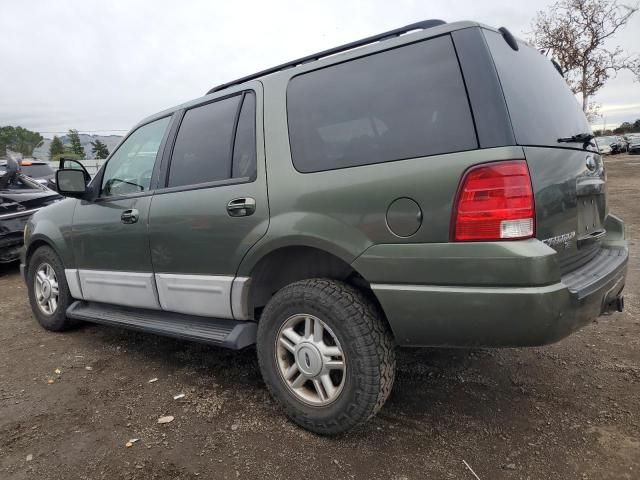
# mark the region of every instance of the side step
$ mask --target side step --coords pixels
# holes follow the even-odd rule
[[[70,318],[95,323],[115,326],[214,345],[237,350],[256,343],[257,323],[249,321],[242,321],[195,316],[162,311],[132,308],[94,302],[76,301],[67,310],[66,315]]]

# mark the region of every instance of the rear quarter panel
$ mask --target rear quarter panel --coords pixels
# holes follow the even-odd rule
[[[262,80],[265,88],[265,149],[267,161],[268,190],[271,218],[268,232],[246,256],[240,268],[240,274],[247,275],[258,260],[268,252],[285,245],[306,245],[324,249],[350,263],[372,244],[448,242],[451,211],[459,180],[466,169],[476,163],[517,158],[524,158],[522,148],[510,146],[423,157],[314,173],[299,173],[293,166],[288,136],[286,104],[286,86],[292,74],[284,72]],[[392,201],[404,197],[412,198],[422,209],[422,225],[411,237],[399,237],[389,230],[386,220],[386,213]]]

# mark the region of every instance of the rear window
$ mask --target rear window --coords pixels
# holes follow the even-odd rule
[[[21,166],[22,173],[32,177],[42,177],[52,175],[54,174],[54,170],[48,165],[44,164],[39,164],[37,165],[31,165],[27,166],[25,165]]]
[[[287,92],[287,107],[292,159],[297,171],[314,172],[473,149],[478,146],[465,88],[451,38],[444,36],[379,53],[297,76],[290,81]]]
[[[555,68],[549,59],[533,48],[521,42],[518,52],[511,49],[502,36],[496,32],[485,30],[484,34],[493,57],[503,90],[517,143],[521,145],[534,145],[575,148],[577,143],[557,143],[559,138],[569,137],[581,133],[590,133],[591,129],[579,104],[564,79]]]

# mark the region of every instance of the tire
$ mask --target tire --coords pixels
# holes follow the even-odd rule
[[[49,246],[44,246],[38,248],[31,256],[28,262],[26,278],[29,300],[33,314],[39,324],[44,328],[51,331],[64,331],[76,325],[76,322],[66,317],[66,311],[68,307],[73,301],[67,284],[63,265],[57,254]],[[36,276],[39,271],[48,265],[53,273],[57,286],[58,294],[54,309],[51,304],[42,307],[37,298]],[[54,283],[47,280],[49,284],[49,291],[55,291],[50,288]],[[46,307],[50,309],[50,312],[45,311]]]
[[[344,283],[326,279],[309,279],[290,284],[276,293],[264,309],[258,326],[257,351],[261,372],[269,391],[292,421],[310,431],[323,435],[331,435],[344,432],[366,421],[379,411],[390,394],[395,376],[395,349],[391,332],[380,308],[360,291]],[[331,389],[325,387],[320,375],[310,379],[296,390],[292,385],[302,378],[304,369],[313,369],[315,364],[304,350],[311,351],[307,343],[307,318],[315,325],[318,318],[323,326],[320,331],[324,337],[318,345],[319,358],[323,368],[335,368],[342,358],[343,369],[330,373]],[[300,316],[302,323],[298,332],[304,332],[301,342],[295,343],[297,354],[289,350],[293,344],[283,332],[293,336],[290,325],[296,325]],[[288,383],[284,376],[289,372],[285,367],[294,363],[296,372]],[[324,352],[337,348],[343,352],[327,358]],[[312,326],[314,342],[317,328]],[[331,390],[336,395],[331,401]],[[321,386],[315,386],[316,380]]]

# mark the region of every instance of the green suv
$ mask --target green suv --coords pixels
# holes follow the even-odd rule
[[[395,346],[511,347],[553,343],[606,313],[622,309],[628,253],[623,221],[608,212],[605,168],[580,107],[551,61],[509,33],[472,22],[446,23],[432,19],[331,49],[211,89],[206,96],[151,116],[131,130],[92,180],[77,162],[62,160],[56,183],[66,199],[37,212],[26,226],[22,269],[34,315],[43,328],[58,331],[83,321],[119,326],[237,349],[255,344],[265,384],[293,421],[312,431],[328,435],[344,431],[374,416],[389,396],[395,377]]]

